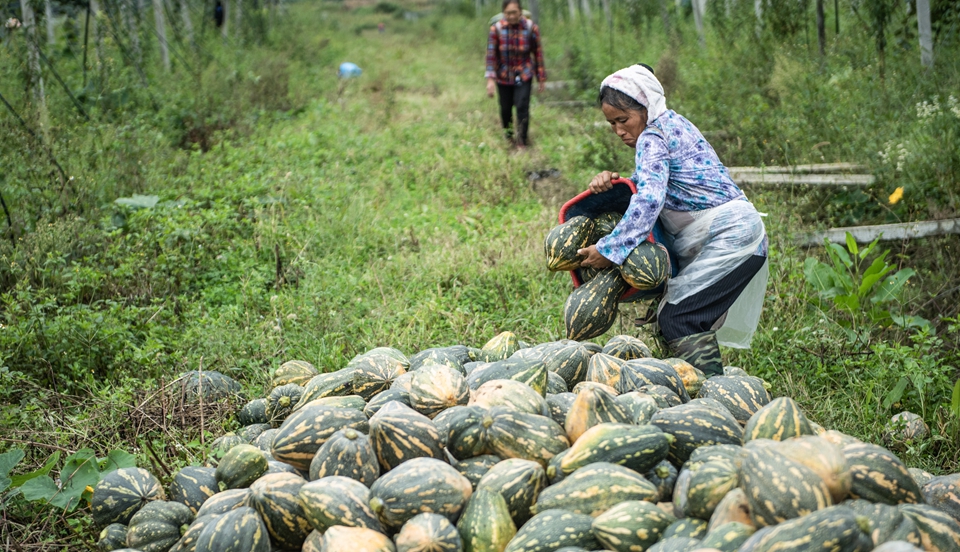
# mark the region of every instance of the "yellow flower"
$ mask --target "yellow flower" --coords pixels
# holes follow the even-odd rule
[[[897,187],[893,193],[889,195],[888,201],[891,205],[895,204],[901,200],[903,196],[903,187]]]

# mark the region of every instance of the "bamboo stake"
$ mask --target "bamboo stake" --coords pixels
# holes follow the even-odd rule
[[[170,72],[171,67],[167,41],[165,23],[162,0],[153,0],[154,21],[160,49],[162,63],[165,71]]]

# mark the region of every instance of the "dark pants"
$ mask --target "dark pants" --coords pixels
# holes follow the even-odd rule
[[[707,332],[733,304],[753,277],[761,269],[767,257],[755,255],[749,258],[718,282],[676,304],[666,304],[658,315],[658,323],[662,334],[668,342],[687,336]]]
[[[501,118],[504,129],[507,129],[508,136],[515,136],[517,145],[527,145],[527,140],[529,117],[529,107],[532,85],[532,80],[516,85],[509,85],[497,84]],[[516,107],[518,123],[515,134],[511,130],[512,110]]]

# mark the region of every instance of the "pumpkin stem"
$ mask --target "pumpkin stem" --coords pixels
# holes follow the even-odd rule
[[[370,501],[370,506],[373,512],[378,514],[384,510],[385,505],[382,499],[378,497],[373,497]]]
[[[358,437],[358,433],[353,429],[346,429],[344,432],[344,437],[348,438],[346,439],[354,440]]]
[[[186,533],[190,526],[189,524],[184,524],[180,526],[180,535],[182,536]]]

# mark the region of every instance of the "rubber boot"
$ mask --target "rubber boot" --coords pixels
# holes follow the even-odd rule
[[[720,350],[715,330],[687,336],[668,342],[669,349],[674,357],[685,360],[703,372],[707,378],[723,374],[723,368]]]

